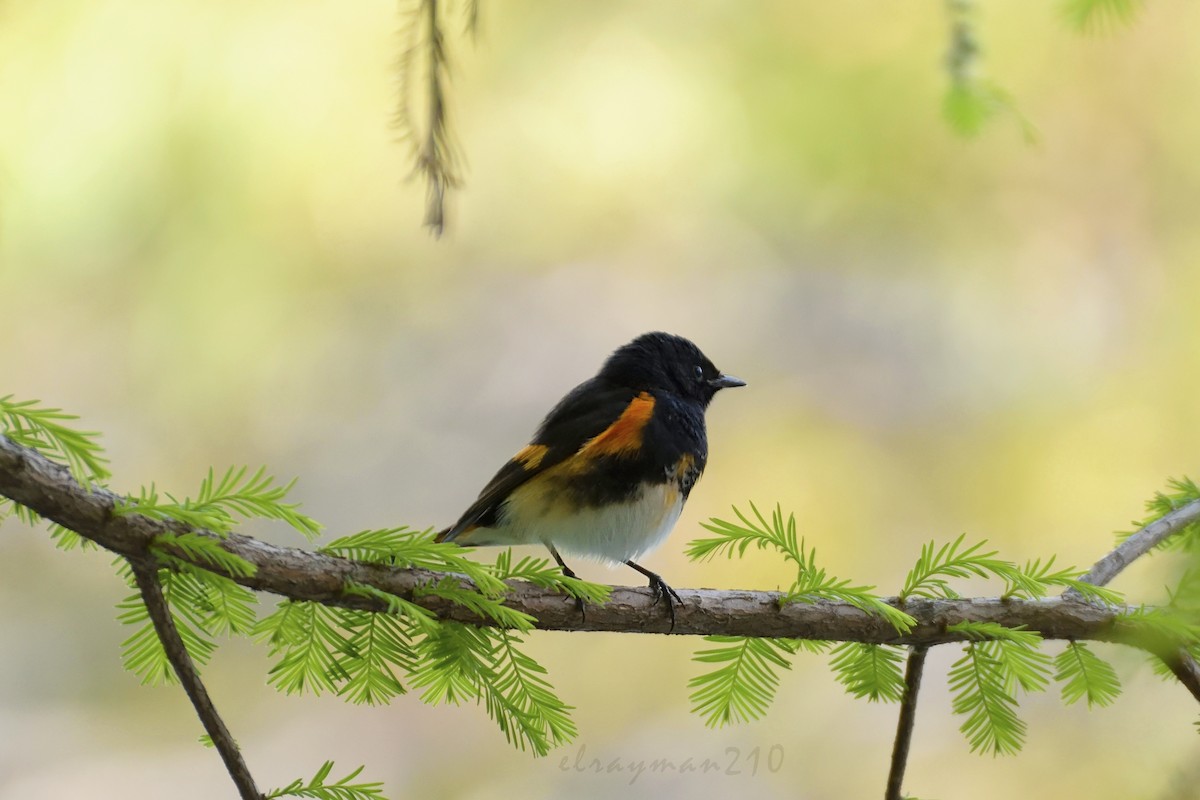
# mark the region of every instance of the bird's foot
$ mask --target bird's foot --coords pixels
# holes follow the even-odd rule
[[[578,579],[576,573],[566,565],[557,550],[547,542],[547,547],[558,564],[563,575],[569,578]],[[581,621],[586,621],[586,606],[584,600],[580,597],[575,597],[575,605],[581,616]]]
[[[655,604],[666,599],[670,620],[669,632],[673,631],[676,621],[676,603],[682,605],[683,601],[675,590],[668,585],[659,575],[646,569],[631,561],[625,561],[626,565],[631,567],[645,575],[649,580],[649,586],[652,591]]]

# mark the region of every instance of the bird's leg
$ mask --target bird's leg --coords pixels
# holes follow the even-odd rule
[[[682,599],[659,575],[631,561],[624,561],[625,564],[641,573],[649,579],[649,585],[653,592],[655,602],[666,599],[670,615],[671,623],[669,631],[673,630],[675,623],[675,602],[682,604]]]
[[[576,574],[565,563],[561,556],[556,549],[550,542],[545,543],[551,554],[559,566],[562,572],[566,577],[573,578],[577,578]],[[582,598],[575,597],[576,606],[580,613],[582,619],[586,619],[585,605]]]

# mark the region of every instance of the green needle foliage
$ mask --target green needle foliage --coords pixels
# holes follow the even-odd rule
[[[1147,515],[1141,520],[1133,521],[1131,530],[1117,533],[1118,541],[1122,541],[1134,533],[1169,513],[1200,499],[1200,489],[1192,479],[1185,476],[1178,478],[1168,479],[1168,491],[1156,493],[1145,505]],[[1164,550],[1175,550],[1186,549],[1195,551],[1200,550],[1200,522],[1193,522],[1159,544],[1158,548]]]
[[[170,502],[163,502],[153,484],[140,490],[138,497],[131,497],[113,510],[116,515],[135,513],[157,519],[170,519],[218,534],[226,534],[232,531],[239,519],[259,518],[281,520],[310,539],[318,535],[321,525],[297,511],[299,505],[282,502],[295,483],[295,479],[286,485],[277,485],[261,466],[253,475],[247,476],[247,467],[237,469],[230,467],[218,482],[211,468],[203,481],[197,498],[180,501],[168,493],[162,495]]]
[[[950,675],[955,711],[967,717],[962,728],[972,749],[1001,754],[1017,752],[1024,741],[1025,726],[1016,713],[1016,691],[1044,691],[1051,675],[1051,659],[1040,650],[1041,638],[1034,632],[1007,628],[991,623],[964,623],[948,629],[972,637]],[[900,603],[911,598],[955,598],[961,596],[951,582],[970,579],[998,579],[1004,583],[1004,598],[1041,598],[1056,590],[1075,589],[1089,599],[1109,603],[1121,603],[1120,593],[1081,582],[1079,569],[1055,567],[1055,559],[1029,561],[1022,567],[1000,558],[982,542],[968,545],[964,534],[942,546],[932,541],[924,545],[899,594]],[[775,550],[797,567],[797,580],[784,599],[836,599],[887,615],[878,606],[902,613],[860,587],[829,577],[815,563],[815,554],[798,535],[793,515],[786,519],[777,507],[769,521],[751,504],[751,516],[734,509],[738,522],[712,520],[703,527],[717,535],[690,543],[687,554],[694,559],[741,555],[752,547]],[[690,681],[694,709],[710,726],[761,717],[773,699],[779,682],[779,669],[790,667],[790,661],[760,640],[716,638],[721,647],[699,652],[694,660],[722,665]],[[845,642],[834,649],[831,665],[837,679],[851,695],[871,701],[895,702],[904,694],[902,647]],[[1179,613],[1162,622],[1162,609],[1130,621],[1153,628],[1172,627],[1174,637],[1187,634]],[[1079,681],[1095,676],[1097,682],[1089,689],[1097,699],[1111,695],[1094,660],[1086,664],[1094,668]],[[1068,682],[1079,672],[1055,663],[1060,680]],[[906,615],[894,623],[899,631],[907,630],[912,620]]]
[[[972,138],[980,134],[993,119],[1003,115],[1009,116],[1018,123],[1027,141],[1032,143],[1037,140],[1037,128],[1019,111],[1011,94],[993,81],[983,77],[982,63],[974,0],[946,0],[946,7],[950,23],[950,42],[945,61],[950,80],[943,102],[943,115],[952,130],[965,138]]]
[[[61,409],[41,407],[38,400],[16,401],[11,394],[0,398],[0,433],[19,445],[37,450],[50,459],[64,462],[76,480],[87,488],[92,482],[106,480],[111,475],[105,466],[108,462],[96,440],[100,434],[93,432],[81,432],[62,424],[66,421],[79,419],[76,415],[65,413]]]
[[[1130,638],[1151,647],[1156,643],[1174,642],[1180,647],[1188,648],[1200,641],[1200,619],[1195,614],[1167,605],[1154,608],[1138,608],[1122,615],[1121,619],[1131,630]]]
[[[611,587],[565,576],[557,566],[544,559],[527,557],[514,564],[511,549],[501,550],[494,565],[481,564],[463,556],[464,549],[455,543],[434,542],[432,530],[415,531],[405,527],[365,531],[337,539],[320,548],[319,552],[364,562],[461,574],[474,584],[478,591],[474,592],[449,579],[428,585],[423,591],[458,602],[483,615],[491,617],[502,625],[525,630],[531,626],[527,617],[502,606],[497,600],[509,592],[505,580],[521,580],[592,603],[607,602]]]
[[[256,638],[269,644],[271,656],[280,658],[268,672],[268,683],[287,694],[337,692],[336,681],[347,679],[345,671],[338,665],[338,654],[344,650],[345,640],[338,628],[345,615],[343,611],[312,602],[283,601],[273,613],[260,620],[252,633]]]
[[[1037,141],[1037,132],[1030,121],[1021,114],[1011,93],[992,81],[977,78],[968,80],[955,80],[948,89],[943,101],[943,115],[953,130],[964,137],[971,138],[980,134],[992,120],[1001,115],[1010,115],[1019,123],[1027,141]]]
[[[1086,697],[1089,707],[1110,705],[1119,696],[1121,689],[1119,678],[1111,665],[1099,657],[1084,642],[1069,642],[1066,648],[1055,659],[1055,680],[1062,684],[1062,698],[1067,705],[1073,704],[1082,698]]]
[[[299,779],[284,787],[268,791],[264,796],[264,800],[276,800],[283,797],[310,798],[317,800],[386,800],[381,782],[359,783],[351,783],[364,769],[362,765],[338,781],[331,783],[327,782],[334,765],[334,761],[326,761],[310,781],[306,783]]]
[[[500,626],[525,631],[533,629],[534,618],[528,614],[505,606],[500,598],[492,597],[465,587],[454,577],[444,577],[434,583],[415,588],[414,596],[434,596],[453,601],[480,616],[492,619]]]
[[[418,589],[417,594],[437,596],[463,605],[479,615],[489,617],[502,626],[526,630],[532,628],[532,617],[505,606],[501,600],[509,589],[496,569],[463,556],[464,548],[456,544],[434,541],[432,530],[415,531],[405,527],[394,528],[370,530],[337,539],[318,549],[323,553],[365,562],[386,564],[402,568],[418,568],[461,575],[474,584],[474,588],[468,587],[457,577],[449,576],[430,582]]]
[[[478,628],[452,622],[443,622],[436,633],[426,636],[418,648],[418,667],[413,677],[413,687],[425,689],[421,700],[431,704],[449,703],[458,704],[470,700],[483,701],[487,711],[510,743],[522,750],[530,749],[537,756],[545,755],[550,749],[573,740],[578,733],[569,716],[570,707],[558,698],[545,678],[545,669],[519,650],[521,639],[510,631]]]
[[[578,735],[567,706],[553,693],[544,668],[520,649],[522,641],[516,631],[530,631],[534,619],[503,604],[507,579],[523,579],[594,602],[604,602],[609,588],[569,578],[543,560],[525,559],[514,564],[510,552],[502,552],[493,566],[466,559],[459,545],[435,542],[431,531],[414,531],[404,527],[365,531],[335,540],[319,550],[326,554],[368,562],[454,573],[418,587],[415,595],[446,598],[498,623],[499,630],[441,621],[417,604],[373,587],[354,583],[345,586],[344,593],[376,599],[387,604],[388,613],[373,613],[286,601],[258,624],[256,635],[270,644],[272,656],[278,658],[268,681],[283,692],[334,692],[353,703],[382,704],[412,688],[421,691],[420,699],[429,704],[480,702],[512,745],[541,756]]]
[[[493,568],[495,576],[502,580],[517,580],[526,581],[543,588],[561,592],[589,603],[601,604],[607,602],[611,593],[611,587],[566,576],[556,564],[552,564],[548,559],[525,557],[513,565],[511,549],[506,549],[499,554]]]
[[[950,24],[950,42],[945,63],[951,80],[943,101],[943,114],[951,129],[965,138],[972,138],[978,135],[995,119],[1008,116],[1018,124],[1027,142],[1034,143],[1038,140],[1037,128],[1020,111],[1012,94],[997,83],[983,76],[980,39],[976,11],[979,4],[972,0],[945,0]],[[1067,24],[1081,33],[1107,32],[1131,25],[1144,6],[1143,0],[1062,0],[1060,7]]]
[[[905,687],[902,665],[905,652],[904,648],[893,646],[845,642],[834,648],[830,665],[838,681],[845,687],[847,692],[857,698],[865,698],[872,702],[898,702],[902,697]]]
[[[465,548],[451,542],[435,542],[433,530],[417,531],[404,526],[394,528],[368,530],[336,539],[317,549],[322,553],[363,562],[385,564],[401,568],[416,568],[434,571],[458,573],[474,584],[478,592],[493,598],[503,596],[509,589],[490,567],[465,557]]]
[[[1161,658],[1170,653],[1185,654],[1196,660],[1200,660],[1200,553],[1193,552],[1189,556],[1190,565],[1185,569],[1174,587],[1168,587],[1168,602],[1153,608],[1141,607],[1123,614],[1121,619],[1128,642],[1155,654],[1152,663],[1158,675],[1174,680],[1176,676]]]
[[[177,682],[177,678],[169,662],[161,642],[148,618],[139,595],[134,595],[117,605],[120,612],[118,620],[125,624],[141,624],[136,632],[121,643],[123,667],[140,678],[143,685],[173,684]],[[207,664],[216,648],[215,644],[199,631],[199,627],[189,615],[173,612],[174,623],[189,654],[198,667]]]
[[[912,597],[939,598],[956,598],[961,596],[950,587],[948,580],[952,578],[965,579],[973,576],[987,578],[1010,570],[1013,565],[996,558],[997,550],[981,552],[986,544],[986,539],[963,549],[966,534],[962,534],[954,541],[935,550],[936,544],[932,540],[923,546],[917,562],[909,572],[899,596],[902,601]]]
[[[379,563],[402,567],[410,567],[463,573],[474,580],[481,575],[486,585],[480,588],[491,590],[496,584],[479,563],[465,557],[463,548],[457,544],[434,541],[433,529],[418,531],[405,526],[391,528],[366,530],[336,539],[318,548],[318,552],[368,563]]]
[[[1143,8],[1143,0],[1065,0],[1062,5],[1062,11],[1068,23],[1078,31],[1086,33],[1105,32],[1131,25]]]
[[[785,561],[795,563],[798,576],[783,598],[783,602],[812,602],[822,600],[848,603],[864,611],[883,617],[900,633],[910,630],[915,623],[912,617],[871,593],[873,586],[853,586],[849,580],[842,580],[829,576],[823,568],[818,568],[815,561],[815,548],[809,549],[798,536],[794,514],[789,514],[785,522],[781,509],[777,504],[769,523],[752,502],[753,521],[735,506],[732,510],[740,522],[735,523],[714,518],[701,526],[717,536],[694,540],[688,545],[687,556],[693,560],[708,560],[718,555],[741,556],[754,544],[759,550],[770,548],[782,554]]]
[[[413,676],[413,686],[424,690],[421,700],[432,705],[447,703],[458,705],[466,701],[479,699],[479,684],[491,659],[491,641],[484,629],[453,622],[444,622],[434,631],[421,640],[418,647],[417,670]]]
[[[186,571],[159,570],[159,579],[176,627],[189,654],[199,667],[207,664],[216,648],[213,637],[219,633],[234,631],[245,632],[253,622],[254,614],[251,606],[256,600],[253,594],[221,576],[195,569]],[[118,604],[118,620],[126,625],[137,626],[137,630],[122,643],[122,657],[125,668],[138,676],[143,684],[175,683],[177,679],[140,595],[135,592]],[[132,577],[126,564],[123,569],[127,582],[135,589]]]
[[[1008,583],[1003,598],[1021,597],[1033,599],[1047,596],[1051,593],[1060,590],[1073,590],[1086,599],[1116,606],[1124,601],[1123,595],[1119,592],[1079,580],[1083,573],[1075,567],[1068,567],[1057,570],[1053,569],[1056,557],[1052,556],[1044,563],[1039,559],[1027,561],[1024,567],[1002,575]]]
[[[973,577],[1002,579],[1005,583],[1004,598],[1033,598],[1044,597],[1054,590],[1073,589],[1086,598],[1113,604],[1123,601],[1119,592],[1080,581],[1082,572],[1072,567],[1054,570],[1054,556],[1043,563],[1041,559],[1030,561],[1022,568],[1011,562],[996,558],[996,551],[983,551],[986,540],[964,548],[965,534],[939,548],[933,540],[923,546],[917,562],[909,572],[899,596],[900,601],[913,597],[938,598],[955,598],[961,595],[949,585],[950,578],[963,579]]]
[[[216,648],[215,637],[223,635],[248,635],[256,624],[255,610],[257,595],[223,576],[192,567],[158,571],[164,595],[187,650],[198,665],[206,664]],[[119,622],[138,626],[136,631],[122,643],[124,664],[127,669],[139,676],[144,684],[174,683],[176,678],[139,594],[134,593],[118,604]],[[136,588],[126,563],[121,571],[131,588]]]
[[[253,564],[223,548],[219,540],[198,531],[159,534],[150,550],[169,568],[158,573],[170,611],[190,656],[201,666],[207,663],[216,647],[216,635],[250,635],[257,627],[255,594],[225,576],[248,577],[256,572]],[[263,468],[248,476],[246,468],[230,469],[218,481],[212,469],[202,483],[197,499],[179,501],[167,494],[168,502],[163,502],[153,486],[113,510],[117,514],[139,513],[156,519],[173,520],[223,536],[231,531],[239,518],[262,518],[280,520],[308,536],[318,533],[320,525],[297,511],[297,505],[283,502],[294,482],[279,487]],[[119,604],[119,620],[139,628],[122,644],[124,665],[147,683],[174,682],[175,676],[139,595],[135,593]],[[132,587],[133,583],[126,565],[121,570]]]
[[[348,595],[355,595],[383,602],[386,606],[389,614],[404,617],[422,632],[429,632],[437,625],[438,621],[435,615],[425,608],[397,595],[381,590],[376,587],[349,581],[344,587],[343,592]]]
[[[180,522],[204,531],[181,530],[156,537],[151,549],[163,565],[158,574],[172,616],[192,658],[201,666],[210,660],[220,635],[249,635],[266,642],[273,660],[268,682],[284,693],[334,693],[353,703],[377,705],[415,688],[427,704],[479,702],[513,746],[540,756],[578,736],[567,705],[554,694],[543,667],[522,650],[522,634],[532,628],[533,618],[504,604],[511,580],[525,581],[592,603],[606,602],[610,588],[567,577],[545,558],[515,558],[505,549],[491,565],[467,559],[458,544],[434,542],[433,533],[403,527],[369,530],[336,539],[318,550],[326,555],[434,573],[415,593],[453,601],[499,626],[483,627],[440,620],[416,602],[361,583],[347,582],[343,595],[371,599],[387,610],[375,612],[286,600],[261,620],[256,617],[256,595],[231,579],[254,575],[255,565],[226,550],[221,541],[242,518],[279,519],[310,538],[321,528],[285,499],[293,484],[279,485],[261,469],[250,475],[245,468],[207,474],[195,500],[159,495],[152,485],[116,510]],[[963,623],[946,628],[969,639],[949,673],[954,712],[965,717],[962,728],[973,751],[1012,754],[1022,747],[1026,726],[1017,714],[1017,693],[1045,690],[1051,677],[1062,685],[1063,702],[1105,706],[1119,696],[1120,684],[1114,669],[1082,642],[1072,642],[1051,661],[1037,633],[988,623]],[[828,575],[797,531],[796,519],[776,506],[769,520],[752,503],[750,515],[733,508],[736,521],[711,520],[703,526],[713,535],[688,544],[692,560],[742,556],[752,547],[776,552],[797,571],[781,602],[843,602],[887,620],[900,635],[914,626],[913,618],[864,587]],[[690,680],[692,709],[713,727],[763,717],[777,693],[781,675],[798,651],[826,652],[827,641],[714,636],[693,659],[712,668]],[[1003,581],[1003,598],[1040,598],[1070,589],[1097,603],[1122,604],[1120,593],[1082,583],[1075,568],[1056,568],[1054,557],[1016,564],[961,536],[948,543],[923,545],[897,600],[959,598],[956,581],[980,579]],[[1154,652],[1185,652],[1200,658],[1200,561],[1169,590],[1169,603],[1122,613],[1120,629],[1134,643]],[[93,434],[75,433],[60,423],[72,416],[6,397],[0,400],[0,421],[6,436],[56,455],[87,481],[108,476]],[[903,695],[903,647],[845,642],[832,650],[831,669],[849,694],[872,701],[894,702]],[[176,680],[138,593],[119,604],[120,620],[136,628],[122,645],[125,665],[147,684]],[[383,797],[378,783],[353,783],[362,769],[328,783],[333,764],[328,761],[308,783],[298,780],[265,796],[364,800]],[[1147,503],[1148,515],[1138,528],[1200,498],[1200,487],[1181,477]],[[1200,550],[1200,523],[1179,531],[1173,542]],[[51,528],[59,547],[83,542],[74,532]],[[124,580],[134,585],[128,565],[121,561]]]
[[[416,657],[412,647],[411,627],[393,615],[350,610],[343,615],[346,638],[338,662],[338,673],[346,678],[338,688],[338,694],[353,704],[382,705],[406,691],[394,671],[398,669],[411,673],[415,667]]]
[[[577,737],[577,729],[569,714],[572,707],[561,702],[545,678],[546,670],[533,659],[519,649],[522,639],[513,632],[500,630],[488,632],[495,643],[493,654],[494,680],[485,681],[483,685],[489,714],[495,719],[509,743],[524,751],[527,747],[540,757],[561,744],[569,743]]]
[[[449,550],[443,554],[432,539],[431,531],[416,531],[404,526],[394,528],[366,530],[336,539],[318,548],[319,552],[361,562],[394,564],[400,561],[422,561],[440,563],[462,557],[458,550]]]
[[[963,656],[952,665],[949,675],[950,688],[954,695],[952,703],[953,712],[967,717],[960,729],[967,736],[972,752],[990,751],[994,754],[1013,754],[1020,750],[1024,740],[1026,725],[1016,714],[1017,701],[1005,688],[1005,680],[1000,664],[982,643],[971,643],[966,646]]]
[[[692,657],[695,662],[723,665],[691,679],[688,685],[693,691],[690,698],[693,703],[692,712],[701,715],[708,727],[722,727],[729,724],[754,720],[764,716],[775,696],[780,681],[777,669],[791,669],[791,658],[801,646],[800,640],[720,636],[706,636],[705,641],[722,646],[699,651]]]
[[[48,529],[50,536],[56,547],[64,551],[69,551],[77,549],[98,549],[98,545],[73,531],[56,524],[49,524]],[[27,524],[32,525],[37,524],[38,516],[32,510],[11,503],[15,514]],[[5,501],[0,500],[0,522],[4,517]]]
[[[1168,611],[1173,612],[1190,624],[1189,629],[1191,633],[1189,639],[1200,638],[1200,555],[1192,558],[1193,567],[1185,570],[1174,588],[1168,590],[1169,600],[1165,607]]]
[[[950,668],[949,681],[953,697],[952,706],[953,712],[967,717],[960,729],[966,736],[972,751],[990,751],[995,755],[1016,754],[1024,743],[1026,725],[1016,714],[1015,692],[1018,687],[1026,692],[1043,690],[1048,683],[1050,659],[1038,649],[1042,639],[1034,632],[1008,628],[992,623],[961,623],[948,627],[948,631],[966,634],[978,640],[967,643],[962,657]]]
[[[103,451],[97,441],[99,433],[78,431],[61,423],[79,418],[56,408],[44,408],[38,400],[16,401],[11,394],[0,398],[0,433],[19,445],[37,450],[50,459],[66,464],[73,477],[87,488],[110,477]],[[0,522],[10,513],[29,526],[37,524],[41,517],[31,509],[14,503],[5,498],[0,498]],[[68,550],[90,544],[80,536],[57,525],[51,525],[51,533],[59,549]]]
[[[150,547],[155,555],[162,561],[182,570],[195,569],[193,562],[200,562],[207,566],[234,577],[248,577],[254,575],[256,571],[255,565],[241,557],[223,548],[218,540],[197,532],[159,534]],[[187,561],[175,555],[175,551],[181,553]]]
[[[992,651],[1004,671],[1006,688],[1011,690],[1017,687],[1026,692],[1043,691],[1049,682],[1051,659],[1038,649],[1043,640],[1037,633],[1021,629],[1007,628],[994,623],[983,623],[975,622],[949,626],[947,631],[972,634],[981,639],[990,639],[981,644]]]

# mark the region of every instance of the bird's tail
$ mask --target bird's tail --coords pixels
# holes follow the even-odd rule
[[[435,537],[434,542],[453,542],[465,547],[474,547],[480,544],[476,541],[471,541],[474,537],[470,534],[481,526],[474,524],[464,526],[460,524],[449,527],[439,532]]]

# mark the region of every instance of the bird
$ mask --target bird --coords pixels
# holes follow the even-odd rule
[[[747,385],[744,380],[719,371],[694,343],[680,336],[658,331],[643,334],[612,352],[595,375],[566,394],[543,419],[529,443],[504,464],[455,523],[437,534],[435,541],[477,546],[545,545],[566,577],[577,577],[561,554],[626,565],[647,577],[656,604],[665,599],[673,631],[678,594],[660,576],[636,562],[667,539],[708,460],[705,412],[719,390]]]

